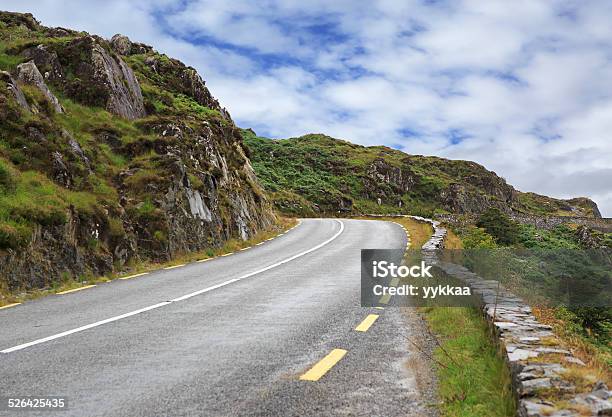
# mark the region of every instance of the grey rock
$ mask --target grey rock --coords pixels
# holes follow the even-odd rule
[[[29,48],[23,51],[22,55],[28,59],[33,61],[46,80],[54,81],[63,79],[64,75],[57,53],[51,50],[46,46],[42,44],[37,46]]]
[[[9,73],[5,71],[0,71],[0,78],[7,83],[7,89],[9,92],[20,106],[29,113],[31,110],[29,105],[26,100],[25,96],[19,87],[17,83]]]
[[[109,96],[106,107],[108,111],[128,119],[135,119],[145,116],[144,103],[140,86],[133,72],[124,61],[119,58],[115,59],[109,55],[107,51],[99,45],[95,44],[92,51],[92,61],[94,68],[94,77],[102,82],[108,89]]]
[[[55,95],[50,91],[45,82],[43,77],[34,62],[34,60],[17,65],[17,76],[20,81],[34,86],[39,89],[51,104],[56,112],[63,114],[64,110]]]
[[[91,170],[90,162],[88,158],[82,149],[79,144],[69,132],[65,130],[62,130],[62,135],[68,142],[68,144],[74,156],[84,164],[88,170]]]
[[[53,173],[53,177],[54,181],[63,186],[69,188],[72,186],[73,180],[72,176],[65,163],[62,155],[58,152],[53,152],[51,156],[52,158]]]
[[[72,80],[66,80],[66,86],[67,94],[89,105],[98,105],[105,108],[110,112],[130,120],[136,119],[145,116],[144,103],[140,85],[133,72],[120,56],[107,50],[100,44],[103,40],[90,36],[84,36],[73,40],[62,50],[60,60],[74,68],[76,78]],[[82,91],[86,87],[89,95],[83,95]],[[79,57],[80,61],[74,63],[75,57]]]
[[[111,39],[110,43],[114,51],[121,55],[130,55],[132,48],[132,43],[127,36],[119,34],[115,34]]]
[[[208,222],[212,221],[212,216],[210,210],[203,201],[200,192],[196,190],[192,190],[191,188],[186,188],[185,191],[188,199],[191,212],[193,217],[201,219]]]
[[[47,139],[43,133],[38,129],[35,127],[31,126],[27,128],[27,132],[28,138],[36,142],[41,143],[46,143]]]
[[[591,394],[601,399],[608,400],[611,396],[612,398],[612,393],[608,388],[606,384],[602,381],[598,381],[595,385],[593,389]]]

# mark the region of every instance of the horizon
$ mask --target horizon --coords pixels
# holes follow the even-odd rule
[[[263,11],[245,2],[132,2],[110,1],[89,3],[86,12],[77,5],[59,8],[51,2],[7,1],[6,10],[31,13],[46,26],[62,26],[108,37],[118,32],[196,68],[212,92],[242,128],[251,128],[260,135],[274,138],[299,137],[314,131],[366,146],[387,146],[407,153],[473,161],[500,175],[518,190],[560,198],[588,197],[595,201],[604,217],[612,216],[612,192],[610,188],[612,143],[609,139],[609,117],[612,113],[612,62],[609,58],[612,31],[604,20],[612,6],[600,1],[585,5],[565,5],[560,2],[521,2],[522,16],[510,18],[503,2],[429,2],[413,1],[400,6],[386,2],[375,3],[365,12],[345,1],[331,5],[316,2],[305,7],[291,1],[271,1]]]

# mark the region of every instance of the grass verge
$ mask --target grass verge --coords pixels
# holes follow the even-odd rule
[[[403,217],[357,217],[357,219],[373,220],[388,221],[398,223],[404,226],[408,231],[411,243],[410,249],[420,249],[423,244],[430,238],[433,232],[433,229],[430,224],[417,221],[411,218]]]
[[[515,415],[515,400],[512,393],[509,370],[499,355],[497,349],[491,341],[485,320],[475,309],[464,307],[428,307],[421,310],[431,330],[437,337],[440,344],[434,353],[436,362],[441,417],[507,417]]]
[[[0,287],[0,307],[14,303],[19,303],[44,296],[82,287],[88,285],[107,282],[126,276],[155,271],[167,267],[185,264],[200,260],[212,258],[231,253],[253,246],[268,239],[273,238],[291,228],[297,224],[297,219],[278,216],[278,221],[275,227],[265,231],[261,231],[249,240],[230,239],[222,247],[208,249],[204,251],[188,253],[176,256],[173,260],[164,263],[150,262],[140,262],[131,264],[125,269],[119,272],[103,276],[81,276],[77,280],[67,275],[53,286],[49,288],[36,290],[18,294],[11,294],[4,288]]]

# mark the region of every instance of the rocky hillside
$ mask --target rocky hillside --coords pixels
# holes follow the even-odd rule
[[[408,213],[428,216],[445,213],[479,213],[490,207],[495,207],[509,213],[601,217],[595,203],[585,198],[561,200],[530,193],[519,192],[499,176],[474,162],[406,154],[384,146],[364,147],[323,135],[315,134],[283,140],[275,140],[259,137],[251,130],[243,130],[243,137],[250,150],[250,157],[257,175],[279,209],[285,212],[306,215],[316,215],[322,213]]]
[[[178,253],[216,246],[233,237],[245,239],[274,222],[274,216],[246,156],[241,136],[229,115],[211,95],[204,82],[194,69],[147,46],[118,35],[109,40],[68,29],[43,27],[30,15],[0,12],[0,290],[13,290],[47,286],[52,281],[69,275],[104,274],[138,259],[167,259]]]

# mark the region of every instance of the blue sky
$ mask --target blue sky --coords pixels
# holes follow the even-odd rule
[[[4,0],[2,9],[31,12],[46,25],[71,27],[108,37],[120,32],[196,67],[212,90],[240,126],[254,128],[259,134],[275,137],[289,137],[317,131],[365,145],[386,144],[407,152],[474,160],[497,172],[518,188],[558,197],[587,196],[597,201],[603,214],[612,217],[612,24],[612,1],[501,0],[311,1],[283,0],[251,1],[171,1],[167,0],[99,1],[56,1]]]

